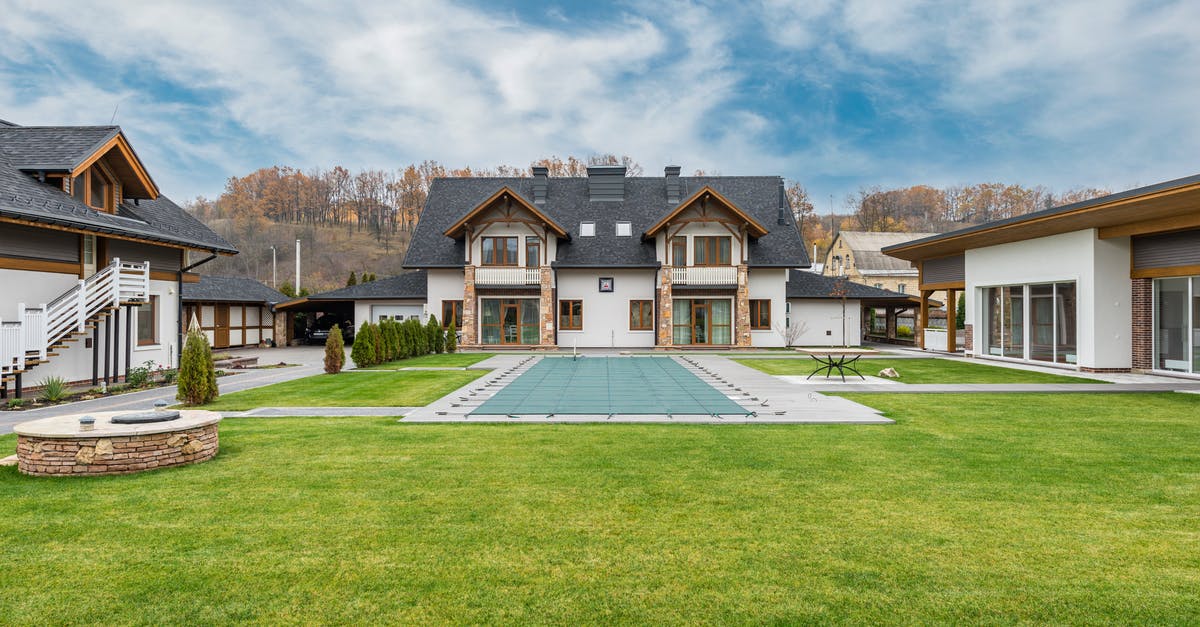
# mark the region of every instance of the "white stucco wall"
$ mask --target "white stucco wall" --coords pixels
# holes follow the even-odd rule
[[[991,286],[1074,281],[1077,289],[1077,366],[1093,368],[1129,368],[1131,364],[1131,320],[1130,243],[1128,237],[1100,241],[1094,228],[1080,231],[965,251],[965,265],[967,297],[966,319],[974,325],[973,344],[968,351],[981,356],[987,324],[983,317],[983,289]]]
[[[36,307],[57,297],[78,283],[77,276],[65,274],[14,270],[0,270],[0,319],[8,321],[16,320],[17,304],[23,301],[27,307]],[[158,344],[141,347],[134,345],[130,354],[131,366],[139,366],[148,361],[173,366],[177,358],[178,302],[177,283],[170,281],[151,281],[151,294],[158,296]],[[36,385],[47,377],[58,376],[70,381],[90,380],[92,372],[92,348],[87,347],[83,336],[77,341],[57,350],[57,355],[26,373],[22,383],[27,387]],[[124,373],[126,363],[124,346],[126,309],[122,308],[120,324],[121,343],[114,345],[120,352],[120,374]],[[104,333],[107,323],[102,321],[100,328],[100,352],[99,376],[104,374]],[[130,333],[136,338],[136,311]],[[90,331],[87,338],[93,337]]]
[[[751,344],[757,347],[780,347],[786,345],[786,336],[782,333],[786,317],[786,289],[787,269],[750,269],[748,290],[750,299],[769,299],[771,303],[771,316],[772,330],[751,330]]]
[[[424,312],[426,302],[418,300],[359,300],[354,302],[354,319],[356,327],[361,326],[362,322],[367,321],[378,323],[378,314],[394,315],[398,313],[404,315],[406,320],[411,315],[419,314],[423,323],[427,320],[427,316]]]
[[[427,274],[427,296],[426,313],[432,313],[439,317],[439,322],[445,323],[446,321],[440,320],[442,313],[442,302],[446,300],[463,300],[464,290],[464,271],[460,269],[428,269]]]
[[[558,300],[583,300],[583,331],[558,330],[558,345],[564,347],[650,347],[654,345],[654,330],[634,331],[629,330],[629,300],[654,300],[655,290],[656,270],[585,270],[559,269],[557,273]],[[614,281],[614,291],[610,293],[599,293],[599,281],[600,277],[612,277]]]
[[[790,318],[792,326],[800,326],[804,329],[790,345],[797,346],[861,346],[861,311],[860,300],[847,300],[845,304],[845,319],[843,327],[843,315],[842,302],[837,299],[789,299],[791,306]]]

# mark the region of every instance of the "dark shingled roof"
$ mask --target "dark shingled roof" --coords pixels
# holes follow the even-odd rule
[[[254,279],[241,277],[213,276],[201,276],[198,283],[184,283],[181,294],[184,301],[215,302],[245,302],[262,303],[271,305],[288,300],[287,296]]]
[[[408,299],[425,300],[427,292],[427,273],[423,270],[418,270],[405,273],[397,276],[380,279],[317,294],[308,296],[308,300],[357,300]]]
[[[840,298],[842,296],[833,294],[837,286],[838,278],[819,275],[814,273],[800,270],[790,270],[786,287],[786,297],[800,299],[811,298],[815,299]],[[915,295],[901,293],[852,282],[847,279],[844,283],[847,299],[858,300],[864,299],[881,300],[886,299],[905,300],[912,299]]]
[[[0,126],[0,152],[5,153],[13,166],[23,170],[71,171],[94,153],[105,143],[121,132],[119,126]]]
[[[162,196],[155,200],[142,200],[136,205],[128,201],[122,204],[115,215],[96,210],[56,188],[39,182],[20,168],[10,156],[8,140],[9,131],[43,127],[0,127],[0,216],[27,221],[79,229],[100,234],[121,235],[146,241],[176,244],[215,252],[234,253],[238,252],[232,245],[167,198]],[[85,129],[118,127],[80,127]],[[63,150],[65,156],[71,150]]]
[[[665,177],[630,177],[625,179],[625,200],[620,202],[590,202],[587,177],[549,178],[546,203],[536,206],[568,231],[570,240],[559,240],[556,267],[654,267],[658,265],[653,240],[643,242],[640,236],[675,207],[667,202]],[[448,228],[505,185],[533,204],[532,178],[506,177],[502,178],[443,178],[434,180],[419,222],[405,257],[404,266],[412,268],[461,267],[465,264],[464,242],[442,235]],[[779,177],[680,177],[683,199],[708,184],[771,231],[749,244],[749,265],[753,267],[807,267],[810,262],[790,209],[784,211],[786,224],[778,224],[779,208],[788,206]],[[614,234],[617,221],[631,221],[633,237],[618,237]],[[594,237],[579,237],[579,226],[582,221],[594,221],[596,225]]]

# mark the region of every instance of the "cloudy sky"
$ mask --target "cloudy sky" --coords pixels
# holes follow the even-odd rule
[[[108,124],[114,113],[164,191],[178,200],[219,194],[227,177],[272,164],[390,168],[430,158],[452,166],[522,165],[549,154],[627,153],[655,175],[668,163],[728,174],[779,174],[806,184],[822,212],[862,185],[953,184],[998,181],[1064,188],[1087,185],[1119,189],[1200,173],[1200,36],[1200,1],[907,0],[714,3],[637,2],[621,3],[379,1],[288,3],[229,1],[67,3],[0,0],[0,117],[21,124]]]

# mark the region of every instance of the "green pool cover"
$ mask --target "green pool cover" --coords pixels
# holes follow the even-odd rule
[[[748,411],[668,357],[581,357],[577,359],[550,357],[541,360],[480,406],[470,415],[575,414],[652,414],[749,415]]]

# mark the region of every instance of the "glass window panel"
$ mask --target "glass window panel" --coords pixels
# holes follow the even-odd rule
[[[1002,345],[1004,357],[1024,358],[1024,286],[1004,286],[1003,291],[1004,308]]]
[[[996,286],[985,289],[986,328],[984,352],[989,355],[998,356],[1002,354],[1001,344],[1002,332],[1003,309],[1002,290]]]
[[[717,261],[719,265],[731,265],[731,238],[727,237],[722,237],[716,239],[718,248]]]
[[[540,240],[535,237],[527,237],[526,242],[526,267],[539,267],[541,263]]]
[[[141,304],[136,308],[137,314],[136,318],[137,322],[137,340],[139,345],[151,345],[157,343],[157,322],[155,312],[158,296],[151,296],[149,302]]]
[[[687,264],[686,252],[687,242],[686,237],[678,237],[672,238],[672,266],[686,266]]]
[[[513,237],[511,238],[503,238],[505,249],[505,256],[502,262],[507,265],[516,265],[518,261],[518,243],[517,238]]]
[[[1031,285],[1029,289],[1030,303],[1030,359],[1041,361],[1054,361],[1055,343],[1055,306],[1054,287],[1051,283],[1040,285]]]
[[[1200,373],[1200,277],[1192,278],[1192,305],[1191,309],[1192,319],[1191,329],[1192,341],[1192,373]]]
[[[92,169],[90,174],[91,178],[91,184],[90,188],[91,194],[90,203],[94,208],[103,209],[107,207],[107,198],[109,190],[109,184],[107,180],[98,170]]]
[[[482,241],[482,253],[483,257],[482,262],[485,265],[493,265],[496,263],[495,258],[495,250],[494,241],[490,238],[484,238]]]
[[[691,299],[675,299],[673,302],[673,344],[692,344],[691,329]]]
[[[711,343],[716,344],[732,344],[731,333],[731,302],[728,300],[712,300],[711,303]]]
[[[1188,314],[1188,295],[1189,279],[1183,278],[1172,278],[1155,280],[1155,333],[1154,344],[1155,368],[1164,370],[1187,371],[1189,366],[1188,357],[1188,337],[1190,330]]]
[[[1075,283],[1060,283],[1055,285],[1056,337],[1056,362],[1061,363],[1073,364],[1077,363],[1077,311],[1076,288]]]
[[[500,316],[500,301],[496,299],[483,299],[481,308],[482,320],[483,324],[495,324],[499,322]]]

